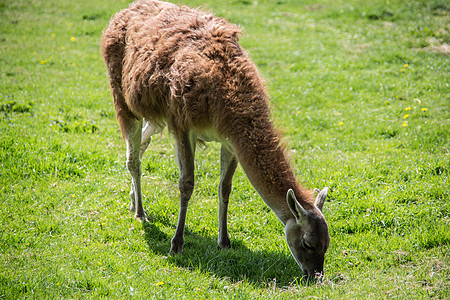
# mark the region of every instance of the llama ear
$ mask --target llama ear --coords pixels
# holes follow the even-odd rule
[[[329,188],[327,187],[326,187],[321,190],[317,189],[314,190],[319,192],[318,193],[318,194],[315,201],[315,206],[321,211],[322,211],[324,203],[325,203]]]
[[[296,219],[297,223],[302,222],[300,221],[307,217],[308,213],[307,212],[297,200],[293,190],[289,189],[286,196],[288,205],[291,211]]]

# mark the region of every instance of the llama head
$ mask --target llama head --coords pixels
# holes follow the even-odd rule
[[[287,194],[287,201],[290,209],[296,219],[290,219],[286,224],[285,228],[286,240],[290,250],[296,261],[303,271],[303,275],[310,279],[316,279],[323,276],[324,257],[329,245],[330,237],[329,239],[328,227],[322,212],[322,208],[328,192],[328,188],[324,188],[318,195],[313,209],[306,210],[297,200],[293,190],[289,190]]]

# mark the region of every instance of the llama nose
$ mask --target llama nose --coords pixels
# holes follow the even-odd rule
[[[308,272],[308,270],[303,270],[303,280],[305,280],[307,282],[320,282],[323,280],[324,274],[323,269],[322,271],[318,271],[314,270],[313,272]]]

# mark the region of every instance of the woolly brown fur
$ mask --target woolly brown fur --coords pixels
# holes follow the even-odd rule
[[[104,31],[101,46],[103,56],[107,66],[117,114],[119,120],[146,119],[163,124],[167,123],[171,132],[177,137],[186,132],[193,131],[199,134],[207,130],[214,132],[220,140],[229,143],[252,183],[271,208],[283,203],[282,214],[292,217],[285,200],[287,190],[292,188],[298,200],[307,209],[313,207],[314,203],[311,193],[300,188],[290,166],[282,145],[280,135],[273,127],[266,90],[256,67],[238,43],[238,38],[242,31],[238,27],[209,13],[158,1],[146,0],[138,0],[125,9],[113,16],[109,25]]]

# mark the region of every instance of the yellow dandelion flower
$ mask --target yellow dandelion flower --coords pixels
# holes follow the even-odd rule
[[[405,64],[404,63],[403,68],[408,68],[410,66],[407,64]]]
[[[411,110],[411,107],[407,107],[403,110],[407,111]]]
[[[402,72],[405,72],[405,69],[403,68],[399,70]]]
[[[164,284],[164,282],[160,281],[161,282],[157,282],[156,285],[157,286],[165,285]]]
[[[76,38],[72,36],[70,39],[73,43],[74,42],[76,41]]]
[[[338,123],[339,126],[342,126],[343,124],[342,120],[341,122]]]
[[[405,119],[407,119],[409,116],[409,114],[406,114],[402,117]]]
[[[424,112],[425,112],[429,109],[427,108],[422,108],[421,110]]]
[[[41,64],[43,65],[46,64],[46,60],[41,60],[40,63]]]
[[[403,127],[407,127],[408,125],[407,121],[404,121],[401,126]]]

